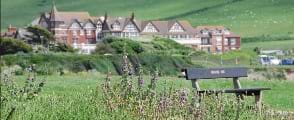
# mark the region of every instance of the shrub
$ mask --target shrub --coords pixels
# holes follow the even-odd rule
[[[0,55],[9,54],[13,54],[19,52],[26,52],[24,53],[30,52],[32,51],[32,47],[24,42],[23,41],[11,38],[1,38],[0,41]]]
[[[56,43],[58,44],[51,49],[51,50],[55,52],[71,52],[71,53],[75,52],[74,48],[72,46],[62,43]]]
[[[95,53],[101,54],[114,53],[115,50],[108,44],[106,43],[100,42],[102,43],[98,43],[96,46]]]
[[[119,54],[123,53],[124,49],[127,53],[132,53],[130,54],[136,53],[140,53],[144,52],[144,48],[142,47],[140,43],[132,40],[123,38],[108,37],[104,39],[103,38],[103,43],[98,43],[96,51],[96,53],[101,53],[105,54],[105,52],[117,53]],[[105,50],[102,50],[103,49]]]

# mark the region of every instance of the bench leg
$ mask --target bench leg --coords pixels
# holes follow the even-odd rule
[[[260,90],[259,94],[255,95],[255,101],[256,107],[259,112],[261,112],[262,104],[262,93]]]

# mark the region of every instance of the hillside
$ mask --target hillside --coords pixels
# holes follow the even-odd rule
[[[265,34],[294,34],[293,26],[294,26],[294,0],[179,0],[124,0],[123,2],[120,0],[82,0],[73,2],[69,0],[56,0],[57,8],[62,11],[88,11],[93,16],[98,16],[103,15],[106,10],[111,16],[123,16],[128,15],[133,11],[135,12],[137,17],[141,19],[182,19],[189,20],[194,26],[210,24],[211,25],[224,25],[230,28],[237,33],[246,36],[259,36]],[[19,27],[23,26],[31,22],[34,18],[38,17],[41,12],[49,11],[51,7],[51,0],[1,0],[1,30],[4,30],[10,23]]]

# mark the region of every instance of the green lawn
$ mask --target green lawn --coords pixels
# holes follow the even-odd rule
[[[294,49],[294,40],[287,40],[283,41],[275,41],[259,42],[243,43],[242,46],[242,50],[252,50],[256,47],[258,47],[264,49],[281,49],[283,50]]]
[[[73,2],[69,0],[56,0],[57,8],[61,11],[88,11],[93,16],[102,16],[106,10],[110,16],[124,16],[129,15],[133,11],[135,12],[137,17],[143,19],[182,19],[189,20],[194,26],[201,25],[224,25],[230,28],[235,32],[244,36],[259,36],[263,34],[293,34],[294,18],[294,0],[179,0],[124,0],[123,2],[120,0],[81,0]],[[18,26],[24,26],[31,22],[34,18],[38,17],[41,12],[49,11],[51,7],[51,3],[50,0],[1,0],[1,28],[2,30],[10,24]]]
[[[44,97],[49,96],[56,97],[61,96],[66,97],[66,99],[74,98],[75,95],[84,94],[91,92],[95,89],[98,84],[100,87],[106,75],[102,74],[98,74],[80,73],[82,74],[77,74],[62,76],[49,76],[45,87],[43,92],[40,97]],[[272,88],[272,90],[264,92],[264,96],[263,100],[266,105],[271,107],[275,109],[288,110],[294,111],[294,103],[293,105],[294,97],[294,81],[280,81],[276,80],[269,81],[263,80],[265,81],[255,81],[251,80],[241,79],[241,84],[243,88],[266,87]],[[187,88],[192,89],[191,82],[182,78],[172,77],[165,76],[167,77],[161,77],[158,83],[158,90],[163,90],[165,83],[165,79],[167,82],[167,87],[173,85],[177,88]],[[233,87],[231,80],[200,80],[200,86],[204,89],[226,89],[224,88],[232,89]],[[119,82],[119,76],[113,76],[112,82]],[[146,87],[149,82],[150,77],[145,76],[146,83],[145,81]],[[25,77],[17,77],[21,79],[19,80],[24,80]],[[138,83],[134,80],[134,84]],[[81,99],[86,99],[85,97]]]
[[[102,74],[88,73],[80,73],[78,74],[74,74],[63,76],[54,75],[46,77],[47,81],[43,90],[35,99],[25,102],[21,102],[9,101],[3,109],[1,109],[1,114],[0,118],[3,119],[7,116],[11,106],[18,106],[13,116],[13,119],[88,119],[92,118],[99,119],[115,119],[128,118],[128,116],[124,116],[124,111],[117,110],[112,112],[108,111],[103,104],[102,89],[102,84],[106,75]],[[270,107],[270,109],[293,111],[294,107],[293,100],[294,102],[294,81],[259,81],[241,80],[242,86],[243,88],[252,87],[270,87],[272,90],[264,92],[264,97],[263,99],[264,105]],[[164,76],[160,78],[157,84],[156,93],[172,86],[177,89],[184,88],[188,88],[189,90],[188,94],[192,96],[192,91],[191,82],[181,78]],[[200,83],[202,89],[211,89],[232,88],[232,80],[212,80],[204,81],[203,79]],[[119,76],[112,76],[111,84],[120,82]],[[17,82],[22,83],[27,78],[24,76],[17,76]],[[145,87],[150,84],[150,77],[145,76]],[[245,98],[245,100],[252,101],[249,105],[253,105],[253,98]],[[228,97],[235,100],[235,95],[231,93]],[[136,86],[137,82],[133,81]],[[252,115],[247,114],[248,117]],[[45,78],[41,76],[40,78]]]

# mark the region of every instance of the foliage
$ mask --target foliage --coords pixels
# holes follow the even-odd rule
[[[101,42],[96,45],[95,53],[102,54],[106,54],[115,53],[115,51],[110,45],[106,43]]]
[[[54,43],[54,38],[53,34],[46,29],[39,26],[31,26],[27,27],[28,32],[31,32],[32,34],[33,35],[27,37],[31,37],[33,44],[41,44],[47,47],[49,47],[49,43],[50,45],[53,41]]]
[[[64,43],[60,43],[58,42],[52,49],[51,47],[51,51],[58,52],[68,52],[72,53],[76,51],[73,47]]]
[[[144,49],[139,42],[134,41],[129,39],[123,38],[108,37],[103,40],[103,43],[105,44],[101,44],[101,47],[103,47],[107,49],[108,51],[110,50],[110,52],[112,47],[113,50],[114,48],[115,52],[116,53],[120,54],[123,53],[124,49],[129,53],[133,54],[134,53],[139,54],[137,53],[141,53],[145,50]],[[102,49],[100,48],[99,48],[97,49]],[[98,47],[100,47],[99,45]],[[110,47],[111,47],[111,48],[108,48]]]
[[[69,53],[49,53],[47,54],[25,54],[7,55],[3,56],[3,60],[7,65],[11,66],[18,65],[24,68],[31,64],[35,64],[41,67],[46,64],[49,70],[49,74],[60,72],[60,68],[63,68],[63,70],[71,72],[77,72],[90,71],[94,70],[103,73],[107,73],[107,71],[111,71],[115,74],[120,74],[121,66],[122,61],[118,58],[122,55],[85,55]],[[129,59],[133,59],[131,60],[134,65],[142,64],[143,69],[147,71],[154,70],[155,67],[161,68],[163,73],[167,75],[175,75],[182,67],[199,66],[201,65],[193,64],[192,63],[189,57],[174,56],[164,55],[157,55],[144,53],[137,55],[130,55]],[[37,70],[38,74],[43,74],[39,73]]]
[[[242,43],[246,43],[257,42],[262,42],[277,41],[282,41],[293,40],[294,38],[294,36],[288,35],[261,35],[263,36],[249,37],[242,38]]]
[[[1,104],[1,108],[9,108],[6,115],[6,111],[1,111],[1,117],[3,116],[2,115],[7,117],[6,118],[7,120],[11,120],[15,115],[17,110],[21,109],[22,105],[38,96],[44,86],[45,82],[45,80],[38,81],[40,80],[38,79],[37,78],[36,73],[36,69],[35,65],[31,65],[28,69],[29,74],[23,86],[21,87],[18,86],[15,80],[14,73],[15,75],[15,70],[11,68],[1,68],[1,77],[0,81],[1,81],[0,85],[1,89],[1,98],[0,100]]]
[[[23,52],[28,53],[26,52],[31,52],[32,50],[31,46],[20,40],[15,39],[11,38],[1,38],[0,41],[0,55],[9,54],[13,54],[19,52]]]
[[[130,119],[270,119],[279,119],[281,116],[269,114],[266,112],[269,109],[263,106],[262,111],[257,112],[254,108],[247,108],[251,103],[244,101],[238,101],[231,97],[226,97],[222,95],[216,96],[211,95],[205,96],[201,96],[195,91],[190,92],[189,89],[175,89],[173,85],[168,86],[165,80],[162,91],[158,91],[157,87],[159,78],[157,70],[152,73],[150,82],[147,88],[143,79],[142,74],[142,70],[139,70],[138,76],[134,77],[130,69],[128,60],[127,55],[123,55],[123,73],[120,83],[112,82],[110,74],[108,74],[103,84],[99,88],[99,84],[96,90],[97,94],[102,91],[102,101],[96,99],[96,102],[102,104],[108,113],[109,117],[120,116],[126,116]],[[285,119],[289,119],[293,118],[289,115],[285,115]],[[137,88],[135,82],[133,81],[137,81]],[[118,112],[116,111],[126,111],[124,112]],[[201,102],[199,101],[201,98]]]

